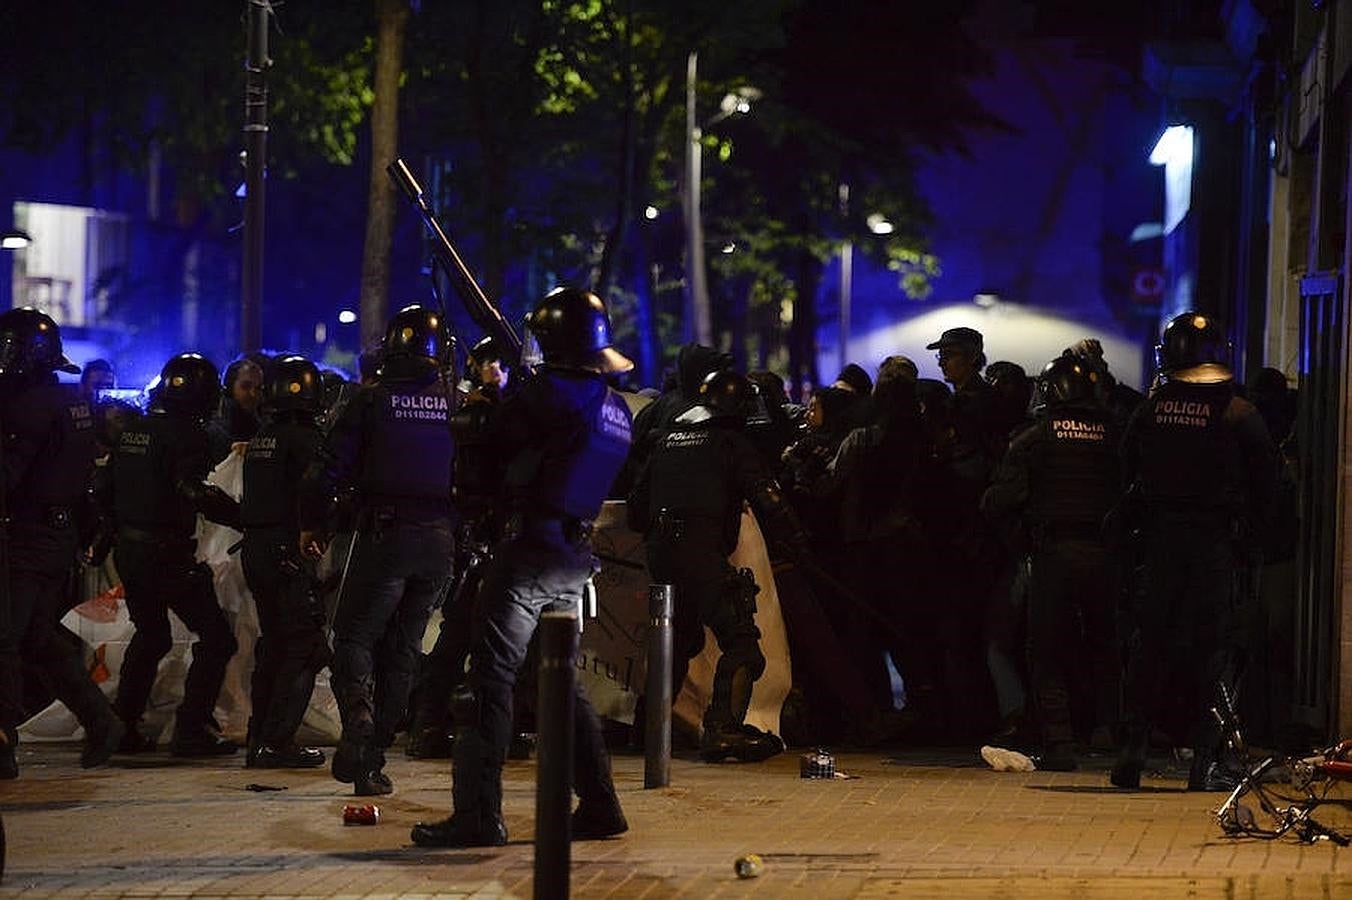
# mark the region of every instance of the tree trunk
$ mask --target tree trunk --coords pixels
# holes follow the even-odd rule
[[[390,269],[390,250],[395,211],[395,189],[385,170],[396,156],[398,137],[398,93],[406,28],[411,14],[407,0],[375,0],[378,29],[375,60],[374,99],[371,116],[372,142],[372,160],[368,200],[368,214],[363,255],[360,297],[361,340],[364,348],[378,343],[383,333],[387,316]]]
[[[619,191],[616,200],[615,218],[606,239],[594,288],[604,299],[608,294],[633,210],[636,153],[634,75],[632,60],[632,46],[630,4],[626,1],[621,30],[623,43],[621,57],[625,94],[619,152]]]
[[[803,400],[803,387],[806,382],[814,390],[819,384],[816,353],[816,296],[823,269],[822,263],[808,251],[800,251],[795,266],[795,295],[790,333],[789,357],[790,394],[793,399],[799,401]]]

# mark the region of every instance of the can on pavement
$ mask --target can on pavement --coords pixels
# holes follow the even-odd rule
[[[807,779],[833,779],[835,775],[835,761],[833,756],[825,750],[819,748],[803,755],[800,759],[800,777]]]
[[[750,853],[737,858],[734,864],[735,873],[739,878],[746,879],[756,878],[764,872],[764,862],[761,855]]]
[[[346,805],[343,810],[343,825],[375,825],[379,822],[380,811],[378,806],[369,805]]]

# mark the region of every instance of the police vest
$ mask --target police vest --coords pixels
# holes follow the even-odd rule
[[[1242,471],[1238,441],[1232,429],[1223,418],[1233,396],[1232,385],[1198,385],[1175,382],[1164,385],[1138,413],[1139,477],[1145,500],[1156,507],[1180,511],[1210,513],[1237,511],[1243,502]]]
[[[300,478],[314,453],[320,439],[320,432],[316,426],[292,421],[265,424],[249,442],[245,455],[243,472],[244,491],[240,505],[241,523],[246,527],[283,526],[296,529],[296,502]]]
[[[192,420],[153,413],[130,423],[121,434],[114,456],[115,508],[119,524],[152,531],[169,532],[190,538],[196,526],[196,512],[191,504],[177,492],[175,485],[178,477],[204,480],[207,469],[207,440],[203,428]]]
[[[95,454],[95,431],[90,406],[68,385],[40,385],[29,388],[15,400],[6,425],[11,432],[19,432],[30,428],[43,431],[39,450],[9,500],[12,514],[18,519],[40,517],[53,507],[71,508],[79,504],[85,493]]]
[[[366,503],[379,503],[383,500],[429,501],[433,504],[449,504],[451,471],[454,445],[448,426],[450,402],[440,380],[425,382],[386,381],[374,388],[366,441],[358,487]]]
[[[707,422],[683,427],[679,424],[660,441],[649,461],[649,509],[654,516],[664,508],[688,522],[684,534],[697,538],[702,532],[721,545],[735,544],[744,495],[738,484],[733,465],[739,457],[736,444],[747,440],[744,435],[732,429]]]
[[[1037,437],[1029,462],[1029,497],[1025,513],[1030,523],[1057,524],[1099,524],[1120,496],[1120,465],[1115,436],[1105,413],[1095,410],[1061,408],[1047,410],[1044,420],[1035,425]]]
[[[526,403],[548,410],[547,433],[541,434],[537,445],[527,450],[508,467],[508,490],[537,511],[588,520],[595,518],[627,457],[632,439],[632,421],[625,401],[596,374],[545,370],[536,375],[523,390],[535,394]]]

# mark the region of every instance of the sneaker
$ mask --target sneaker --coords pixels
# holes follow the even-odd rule
[[[277,747],[265,744],[256,746],[246,758],[246,768],[279,769],[315,768],[323,766],[326,760],[325,753],[317,748],[302,746],[293,744]]]
[[[454,814],[447,819],[432,823],[416,823],[413,827],[410,836],[414,844],[425,847],[454,848],[477,847],[497,847],[507,844],[507,832],[500,818],[489,820],[483,818]]]
[[[576,840],[597,840],[611,838],[625,833],[629,826],[618,803],[606,804],[588,804],[584,802],[580,804],[571,817],[571,839]]]
[[[207,727],[203,726],[199,728],[185,731],[176,731],[170,746],[171,756],[186,758],[198,758],[215,757],[232,755],[238,751],[240,745]]]
[[[374,769],[358,775],[354,782],[354,795],[359,796],[378,796],[391,794],[394,790],[392,780],[382,770]]]
[[[106,720],[90,729],[86,737],[86,744],[81,756],[80,763],[82,768],[93,768],[105,764],[116,750],[121,746],[127,732],[127,726],[117,717],[109,714]]]

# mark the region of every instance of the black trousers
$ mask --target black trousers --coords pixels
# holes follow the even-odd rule
[[[457,738],[454,748],[453,799],[457,815],[500,816],[501,771],[510,743],[513,714],[513,690],[541,614],[548,609],[570,609],[580,602],[584,586],[592,572],[593,555],[587,539],[569,540],[559,519],[533,521],[519,536],[496,544],[481,585],[479,608],[474,624],[469,679],[473,700],[462,716],[457,716]],[[596,714],[579,682],[577,686],[574,719],[575,738],[574,789],[583,802],[615,801],[610,762]]]
[[[325,634],[325,613],[314,591],[314,581],[307,571],[296,568],[296,534],[287,528],[247,529],[242,550],[242,568],[257,610],[260,633],[255,645],[255,663],[251,681],[252,716],[249,742],[282,748],[293,742],[313,692],[316,674],[328,663],[330,653]]]
[[[448,520],[420,522],[395,520],[360,529],[333,625],[332,683],[346,739],[360,743],[373,742],[382,748],[390,745],[405,716],[423,635],[433,608],[443,595],[450,578],[455,543]]]
[[[704,540],[690,533],[678,539],[653,538],[646,544],[648,567],[653,582],[673,584],[676,593],[673,623],[673,692],[678,692],[687,674],[689,661],[703,650],[706,625],[712,632],[722,653],[715,671],[710,706],[705,715],[705,728],[741,724],[750,698],[751,684],[764,672],[765,660],[759,646],[761,635],[754,619],[756,586],[748,573],[744,574],[733,568],[716,540]],[[750,679],[735,692],[732,685],[737,671],[744,670]]]
[[[144,714],[160,662],[173,646],[168,612],[172,611],[198,638],[192,648],[192,661],[186,677],[183,699],[177,711],[176,731],[190,731],[210,724],[229,660],[237,650],[237,642],[216,597],[210,568],[195,560],[195,542],[190,539],[157,542],[119,537],[114,560],[125,589],[127,608],[135,629],[123,660],[115,708],[124,721],[135,724]]]
[[[1217,728],[1209,711],[1216,697],[1216,682],[1227,674],[1234,647],[1233,584],[1236,561],[1228,522],[1222,519],[1156,515],[1145,531],[1144,589],[1134,592],[1133,620],[1138,633],[1128,666],[1124,695],[1128,737],[1140,741],[1152,721],[1162,725],[1176,740],[1205,750],[1218,740]]]
[[[1041,541],[1032,555],[1028,600],[1028,667],[1045,743],[1069,742],[1075,737],[1071,709],[1072,689],[1082,672],[1090,677],[1089,689],[1075,692],[1092,699],[1094,723],[1112,726],[1119,720],[1118,699],[1121,685],[1120,656],[1115,639],[1116,566],[1103,542],[1090,538],[1048,538]]]
[[[109,703],[85,670],[79,651],[61,632],[59,620],[63,613],[68,574],[76,553],[76,537],[73,529],[14,523],[10,527],[8,605],[0,609],[0,725],[14,742],[17,728],[26,719],[24,666],[44,677],[54,696],[66,705],[86,729],[110,715]]]

